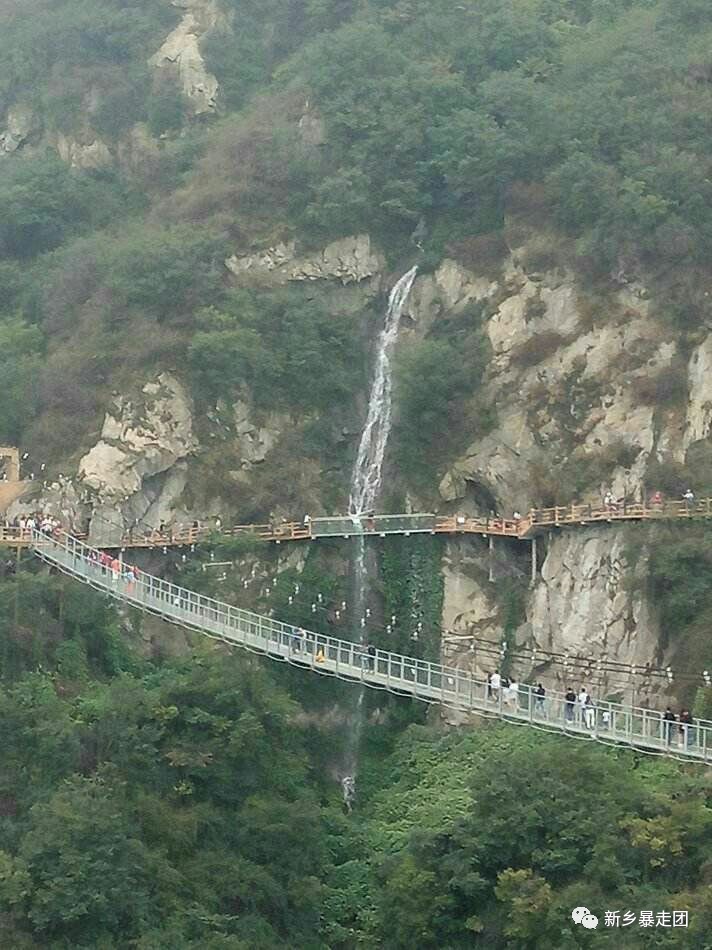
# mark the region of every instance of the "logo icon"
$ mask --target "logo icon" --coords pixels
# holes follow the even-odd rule
[[[588,908],[582,906],[574,909],[571,914],[573,921],[577,924],[582,926],[587,929],[596,929],[598,925],[598,918],[590,912]]]

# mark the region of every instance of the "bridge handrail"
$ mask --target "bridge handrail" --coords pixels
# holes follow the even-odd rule
[[[203,524],[173,526],[168,529],[131,530],[104,544],[111,548],[186,546],[208,540],[214,536],[233,537],[244,535],[275,542],[358,535],[377,535],[421,533],[444,534],[480,534],[527,539],[539,529],[613,521],[712,518],[712,497],[692,501],[680,500],[645,503],[577,504],[534,509],[517,518],[503,518],[495,515],[487,516],[437,515],[430,513],[320,517],[297,522],[283,522],[268,524],[236,525],[220,529]],[[30,530],[0,525],[0,544],[30,544]],[[76,531],[74,537],[84,539],[87,535]]]
[[[593,729],[583,724],[578,707],[567,704],[564,694],[548,690],[544,705],[540,708],[532,685],[520,684],[516,702],[508,707],[502,690],[492,697],[486,680],[454,667],[378,649],[371,657],[363,645],[314,632],[239,608],[184,588],[141,571],[136,578],[100,565],[97,551],[80,540],[65,534],[56,538],[33,529],[31,541],[35,555],[120,600],[207,635],[321,672],[361,681],[370,686],[409,694],[424,700],[603,741],[650,749],[666,754],[672,752],[688,759],[712,762],[712,721],[698,720],[687,729],[676,723],[665,724],[659,711],[604,701],[595,701]],[[682,746],[671,749],[673,732],[682,736]]]

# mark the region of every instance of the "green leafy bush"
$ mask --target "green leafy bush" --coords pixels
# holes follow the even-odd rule
[[[119,205],[121,192],[110,179],[78,173],[70,169],[55,155],[35,159],[9,158],[3,166],[4,173],[0,185],[0,203],[4,210],[0,224],[0,257],[28,258],[56,247],[82,230],[107,222]]]
[[[235,291],[228,295],[220,309],[203,310],[198,317],[199,328],[190,345],[189,360],[200,391],[209,398],[236,392],[247,383],[258,406],[296,411],[323,410],[343,403],[352,396],[362,377],[363,352],[354,316],[330,314],[317,299],[308,302],[301,293],[288,291],[258,294],[247,291]]]

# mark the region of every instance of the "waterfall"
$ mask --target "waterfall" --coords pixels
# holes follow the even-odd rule
[[[375,503],[381,488],[382,469],[386,446],[391,429],[392,409],[392,391],[391,354],[398,332],[401,317],[417,273],[417,267],[413,267],[394,286],[389,297],[388,307],[383,329],[379,337],[375,371],[369,399],[368,413],[351,479],[349,510],[352,515],[358,515],[371,509]]]
[[[401,317],[417,273],[417,267],[413,267],[395,285],[390,293],[384,326],[379,336],[374,376],[370,391],[367,416],[351,478],[349,512],[355,522],[359,516],[372,510],[378,499],[382,485],[382,471],[386,447],[392,424],[392,382],[391,355],[398,333]],[[356,694],[354,706],[349,717],[345,754],[342,769],[342,788],[346,807],[350,811],[354,800],[358,750],[363,724],[364,687],[360,687]],[[353,608],[352,615],[358,641],[363,648],[367,645],[367,639],[362,621],[365,616],[367,572],[365,540],[361,534],[354,537],[353,578]]]

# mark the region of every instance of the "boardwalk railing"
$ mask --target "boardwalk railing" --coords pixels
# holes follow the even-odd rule
[[[712,499],[703,499],[696,501],[673,501],[647,504],[573,505],[531,510],[525,515],[517,518],[453,516],[442,516],[426,513],[409,514],[344,516],[307,519],[301,522],[277,522],[270,524],[238,525],[220,529],[203,524],[180,525],[162,529],[135,529],[122,533],[120,526],[117,536],[103,545],[108,548],[152,548],[174,546],[189,546],[217,536],[230,537],[245,535],[276,543],[334,537],[404,535],[419,533],[444,534],[478,534],[526,540],[534,538],[540,532],[559,527],[628,521],[712,519]],[[0,546],[29,547],[31,540],[31,530],[0,526]],[[80,533],[76,537],[82,539],[86,537]]]
[[[100,566],[96,551],[71,536],[51,537],[34,530],[30,542],[37,557],[112,597],[178,625],[237,646],[320,673],[431,702],[580,737],[712,763],[712,722],[698,720],[693,727],[664,722],[659,711],[598,701],[587,722],[584,711],[567,702],[561,693],[549,692],[542,703],[530,686],[520,686],[516,697],[506,697],[504,691],[491,691],[486,681],[459,669],[378,649],[372,656],[360,644],[311,632],[220,602],[143,572],[134,577],[125,571]]]

